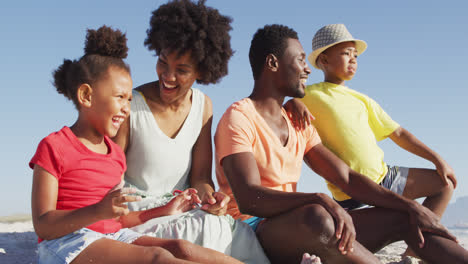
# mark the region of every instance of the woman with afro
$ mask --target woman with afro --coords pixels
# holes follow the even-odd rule
[[[199,84],[215,84],[228,73],[228,62],[233,53],[230,43],[231,18],[220,14],[216,9],[206,6],[204,1],[174,0],[160,6],[152,14],[145,44],[157,56],[156,69],[158,80],[144,84],[134,89],[130,117],[122,126],[115,140],[125,151],[127,159],[126,184],[137,189],[144,198],[129,205],[131,210],[143,210],[163,205],[179,192],[189,188],[196,189],[201,202],[197,208],[181,215],[153,219],[133,229],[139,232],[165,238],[180,238],[213,249],[223,252],[247,263],[269,263],[251,228],[225,214],[230,197],[222,192],[215,192],[212,177],[212,152],[211,133],[213,112],[211,99],[199,90],[192,87],[195,82]]]

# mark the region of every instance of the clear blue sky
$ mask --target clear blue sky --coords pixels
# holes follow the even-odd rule
[[[236,52],[229,64],[229,75],[216,85],[198,86],[214,101],[214,130],[221,115],[231,103],[249,95],[253,84],[248,58],[250,40],[255,31],[266,24],[279,23],[292,27],[297,31],[306,53],[311,52],[311,40],[316,30],[326,24],[345,23],[355,37],[365,40],[370,46],[360,58],[357,76],[347,85],[374,98],[394,119],[443,156],[455,170],[460,182],[454,196],[468,195],[468,168],[466,135],[468,128],[467,84],[464,78],[467,74],[468,47],[467,1],[312,1],[308,0],[272,1],[234,1],[208,0],[207,4],[219,9],[221,13],[233,17],[232,46]],[[130,65],[135,86],[156,79],[155,68],[156,58],[143,45],[151,11],[167,1],[89,1],[5,1],[0,9],[0,69],[3,100],[1,105],[0,156],[2,190],[0,194],[0,215],[30,212],[30,196],[32,172],[28,167],[28,163],[41,139],[65,125],[72,125],[77,116],[73,104],[57,93],[51,83],[51,72],[61,64],[64,58],[77,58],[82,55],[86,28],[96,28],[104,24],[127,31],[129,54],[127,61]],[[387,138],[381,145],[385,152],[387,162],[395,165],[433,168],[431,164],[400,149]],[[304,168],[299,191],[329,193],[322,179]],[[321,73],[314,69],[308,80],[309,84],[323,80]]]

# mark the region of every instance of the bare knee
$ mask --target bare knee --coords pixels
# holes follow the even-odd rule
[[[450,194],[450,197],[453,193],[455,188],[453,187],[455,186],[453,181],[449,178],[448,177],[447,182],[448,184],[442,187],[442,192],[446,194]]]
[[[326,245],[333,243],[335,235],[335,224],[333,218],[326,209],[319,205],[308,205],[303,207],[303,214],[302,221],[301,225],[306,228],[308,232],[310,232],[313,237],[319,238],[319,243]]]
[[[161,263],[167,263],[176,258],[170,252],[163,248],[159,247],[146,247],[145,252],[148,257],[150,261],[144,262],[147,263],[156,264],[156,263],[160,264]]]
[[[178,258],[184,259],[186,260],[190,259],[196,249],[196,247],[194,244],[182,239],[172,239],[167,245],[166,249],[170,251],[172,254]]]

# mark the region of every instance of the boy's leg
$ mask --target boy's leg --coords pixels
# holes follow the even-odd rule
[[[257,236],[267,255],[272,263],[299,263],[304,252],[307,252],[318,256],[327,263],[381,263],[375,256],[356,241],[353,243],[354,251],[342,256],[338,249],[338,242],[335,235],[335,224],[331,215],[321,205],[307,205],[281,215],[270,218],[260,224],[257,230]]]
[[[455,242],[446,238],[429,233],[424,232],[425,243],[423,248],[419,248],[416,235],[409,225],[408,215],[398,211],[380,208],[370,208],[351,211],[350,214],[356,227],[357,239],[360,243],[371,251],[375,252],[388,244],[402,239],[406,241],[422,259],[435,263],[467,263],[468,259],[468,251]]]
[[[425,206],[436,214],[441,218],[453,194],[453,184],[451,180],[448,181],[450,185],[444,185],[444,183],[441,179],[437,171],[429,169],[422,169],[399,167],[394,167],[389,169],[389,173],[387,176],[393,178],[394,182],[390,189],[395,192],[411,199],[415,199],[423,197],[427,197],[422,204]],[[417,256],[409,247],[403,254],[403,256]],[[389,182],[388,184],[384,184],[388,189]],[[384,182],[389,179],[385,178]]]
[[[450,179],[448,185],[444,185],[444,184],[436,170],[429,169],[425,169],[409,168],[407,181],[403,192],[403,196],[412,199],[427,197],[422,204],[428,208],[439,216],[442,216],[452,196],[454,190],[452,181]]]

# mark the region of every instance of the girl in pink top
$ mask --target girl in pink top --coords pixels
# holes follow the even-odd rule
[[[32,208],[33,225],[40,240],[38,249],[39,263],[206,263],[241,263],[234,259],[215,251],[200,247],[185,241],[147,237],[126,228],[140,224],[152,218],[167,215],[178,214],[194,208],[195,204],[201,202],[194,189],[188,189],[177,196],[166,205],[149,210],[129,213],[126,203],[142,199],[132,194],[132,190],[121,187],[122,176],[126,169],[125,157],[122,149],[108,138],[114,136],[129,113],[132,94],[132,83],[129,66],[122,61],[127,56],[126,37],[120,31],[104,26],[96,30],[88,30],[85,51],[85,55],[78,60],[66,60],[54,73],[54,84],[58,92],[73,101],[78,111],[78,120],[70,127],[65,127],[42,140],[29,166],[33,169]]]

